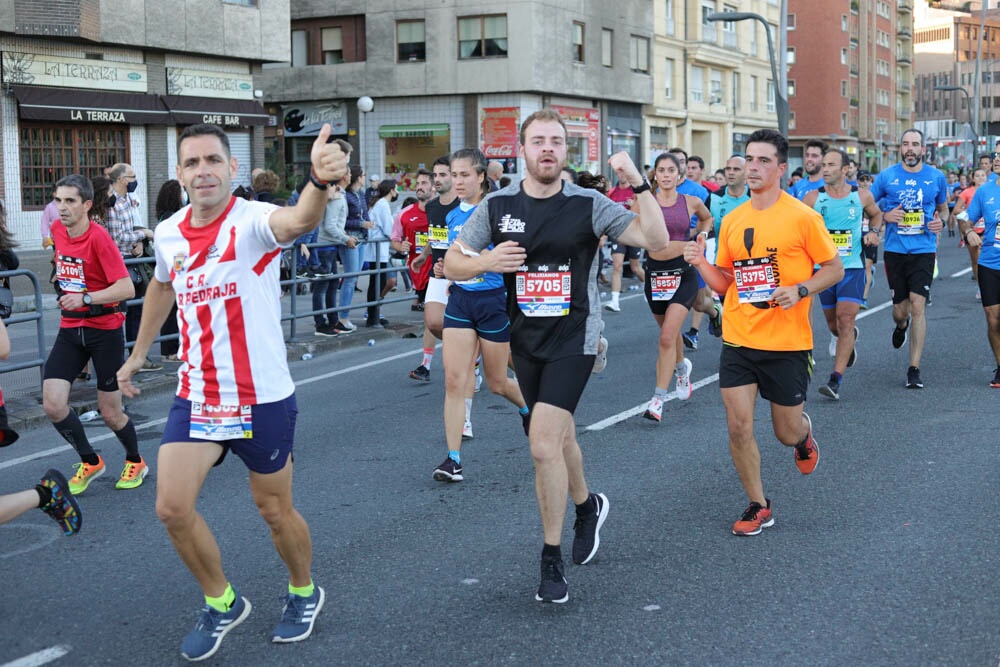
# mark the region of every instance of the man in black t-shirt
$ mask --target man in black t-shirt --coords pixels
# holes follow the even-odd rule
[[[609,162],[621,180],[627,181],[637,194],[639,217],[597,192],[580,188],[559,179],[567,154],[565,123],[555,111],[544,109],[530,115],[521,126],[519,151],[528,171],[519,188],[510,187],[488,196],[477,208],[445,256],[445,274],[453,280],[466,280],[485,271],[504,272],[512,327],[511,348],[518,381],[532,415],[529,438],[536,474],[536,492],[543,522],[544,543],[537,601],[561,603],[569,600],[560,548],[567,493],[572,497],[577,513],[572,557],[575,564],[589,563],[599,548],[599,530],[608,514],[609,500],[602,494],[591,493],[584,477],[582,455],[575,437],[573,413],[592,370],[602,326],[596,277],[598,241],[603,234],[617,238],[624,244],[658,250],[665,248],[669,239],[658,204],[649,192],[649,185],[624,151],[613,156]]]

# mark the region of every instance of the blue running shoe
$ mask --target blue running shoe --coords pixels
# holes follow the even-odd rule
[[[275,628],[272,639],[273,643],[288,643],[300,641],[309,637],[312,633],[315,620],[322,608],[325,600],[325,592],[321,587],[315,586],[313,595],[309,597],[304,597],[289,593],[281,620]]]
[[[252,608],[250,602],[236,591],[236,601],[228,612],[220,612],[206,605],[199,615],[199,619],[192,630],[183,640],[181,650],[182,656],[191,661],[200,661],[208,658],[216,653],[225,635],[248,617]]]
[[[697,351],[698,347],[698,332],[691,328],[688,332],[682,332],[682,340],[684,345],[689,349]]]
[[[51,500],[45,505],[40,508],[59,524],[66,536],[71,536],[78,532],[82,525],[82,516],[80,508],[76,500],[70,492],[67,480],[60,472],[54,469],[49,469],[41,479],[40,485],[48,488],[51,494]]]

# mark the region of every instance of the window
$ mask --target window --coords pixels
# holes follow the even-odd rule
[[[848,51],[846,48],[842,48],[841,51],[841,59],[840,57],[841,64],[845,65],[848,64]]]
[[[602,29],[602,66],[607,67],[613,67],[613,31],[609,29]]]
[[[740,73],[735,70],[732,74],[732,95],[733,109],[738,110],[740,106],[740,90],[741,82]]]
[[[795,93],[795,80],[789,80],[787,84],[787,97],[794,97]]]
[[[127,127],[104,125],[90,126],[86,125],[56,126],[30,123],[20,121],[20,178],[22,206],[25,210],[39,210],[48,204],[51,198],[53,184],[65,174],[76,173],[92,178],[103,175],[105,166],[129,161],[129,135]]]
[[[579,22],[573,22],[572,27],[572,54],[573,62],[580,63],[584,63],[584,43],[585,27],[583,23]]]
[[[772,80],[768,79],[766,86],[766,98],[767,112],[771,113],[775,113],[775,104],[776,86]]]
[[[842,80],[841,83],[841,97],[847,97],[848,95],[847,89],[848,83],[846,80]]]
[[[723,24],[723,46],[726,48],[738,48],[737,26],[735,21],[725,21]],[[723,12],[727,12],[732,13],[738,11],[738,7],[727,5],[723,5]]]
[[[796,128],[795,112],[791,111],[789,114],[789,118],[788,122],[789,128],[791,130],[797,129]]]
[[[796,52],[795,47],[788,47],[787,52],[787,65],[795,65],[795,58]]]
[[[666,0],[665,7],[665,14],[666,18],[665,27],[665,34],[669,36],[675,35],[675,30],[674,7],[673,9],[674,0]]]
[[[692,67],[691,72],[690,91],[691,101],[700,103],[704,101],[704,68],[700,67]]]
[[[243,6],[248,7],[257,7],[257,0],[222,0],[227,4],[231,4]]]
[[[846,130],[848,125],[848,119],[847,114],[848,113],[845,112],[841,113],[841,128],[842,130]]]
[[[758,56],[757,28],[756,21],[750,21],[750,56]]]
[[[796,14],[787,14],[787,30],[792,31],[796,30]]]
[[[702,0],[701,8],[702,24],[702,37],[703,41],[712,43],[716,41],[717,37],[717,32],[715,24],[707,20],[708,15],[716,12],[717,8],[715,0]]]
[[[664,71],[665,79],[665,83],[664,90],[666,99],[673,99],[673,81],[675,60],[668,58],[665,61]]]
[[[292,56],[291,67],[300,67],[308,65],[308,43],[307,32],[304,30],[292,30],[291,35],[291,52]]]
[[[842,15],[841,18],[841,28],[842,32],[847,32],[848,30],[848,18],[846,15]]]
[[[339,27],[325,28],[321,29],[322,51],[322,61],[324,65],[336,64],[344,62],[342,29]]]
[[[720,104],[723,102],[722,91],[722,72],[718,70],[712,69],[709,73],[709,102],[712,104]]]
[[[459,59],[493,57],[506,57],[508,48],[506,15],[493,15],[458,18],[459,49]]]
[[[426,60],[425,24],[423,20],[416,20],[412,21],[397,21],[397,61],[402,62],[421,62]]]
[[[757,111],[757,96],[759,83],[757,76],[751,75],[750,79],[749,100],[750,111]]]
[[[649,47],[649,39],[647,38],[632,35],[630,39],[630,69],[635,72],[648,73],[649,69],[648,59]]]

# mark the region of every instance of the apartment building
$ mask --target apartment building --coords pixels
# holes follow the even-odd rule
[[[116,161],[133,164],[140,184],[139,195],[152,223],[155,198],[162,183],[175,176],[177,134],[184,126],[207,121],[224,126],[241,165],[239,182],[249,183],[249,168],[263,164],[263,128],[270,120],[255,94],[253,77],[263,62],[288,59],[289,2],[242,0],[133,0],[123,12],[122,3],[99,0],[62,0],[56,4],[32,0],[0,2],[0,50],[2,54],[2,92],[0,102],[3,150],[0,187],[7,212],[7,224],[24,249],[40,248],[39,220],[57,179],[72,172],[94,177]]]
[[[652,4],[638,0],[599,4],[577,0],[562,2],[474,2],[292,0],[290,59],[265,66],[256,81],[269,112],[280,121],[266,133],[270,160],[285,163],[289,172],[301,174],[307,162],[308,149],[323,123],[331,123],[335,134],[355,144],[357,161],[373,174],[398,176],[429,166],[436,157],[465,146],[480,146],[490,159],[500,160],[515,179],[524,171],[516,156],[517,130],[524,117],[546,105],[562,111],[568,125],[570,166],[605,173],[608,154],[627,149],[638,162],[642,157],[643,106],[652,101]]]

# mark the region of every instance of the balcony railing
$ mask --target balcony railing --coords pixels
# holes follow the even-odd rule
[[[898,0],[897,5],[898,11],[902,13],[911,13],[913,10],[913,4],[912,0]]]
[[[665,34],[671,36],[675,35],[676,30],[675,21],[673,18],[667,18],[665,24]]]
[[[717,29],[715,24],[702,24],[702,41],[713,44],[717,43]]]
[[[736,32],[732,31],[723,31],[723,46],[728,49],[738,49],[738,36]]]

